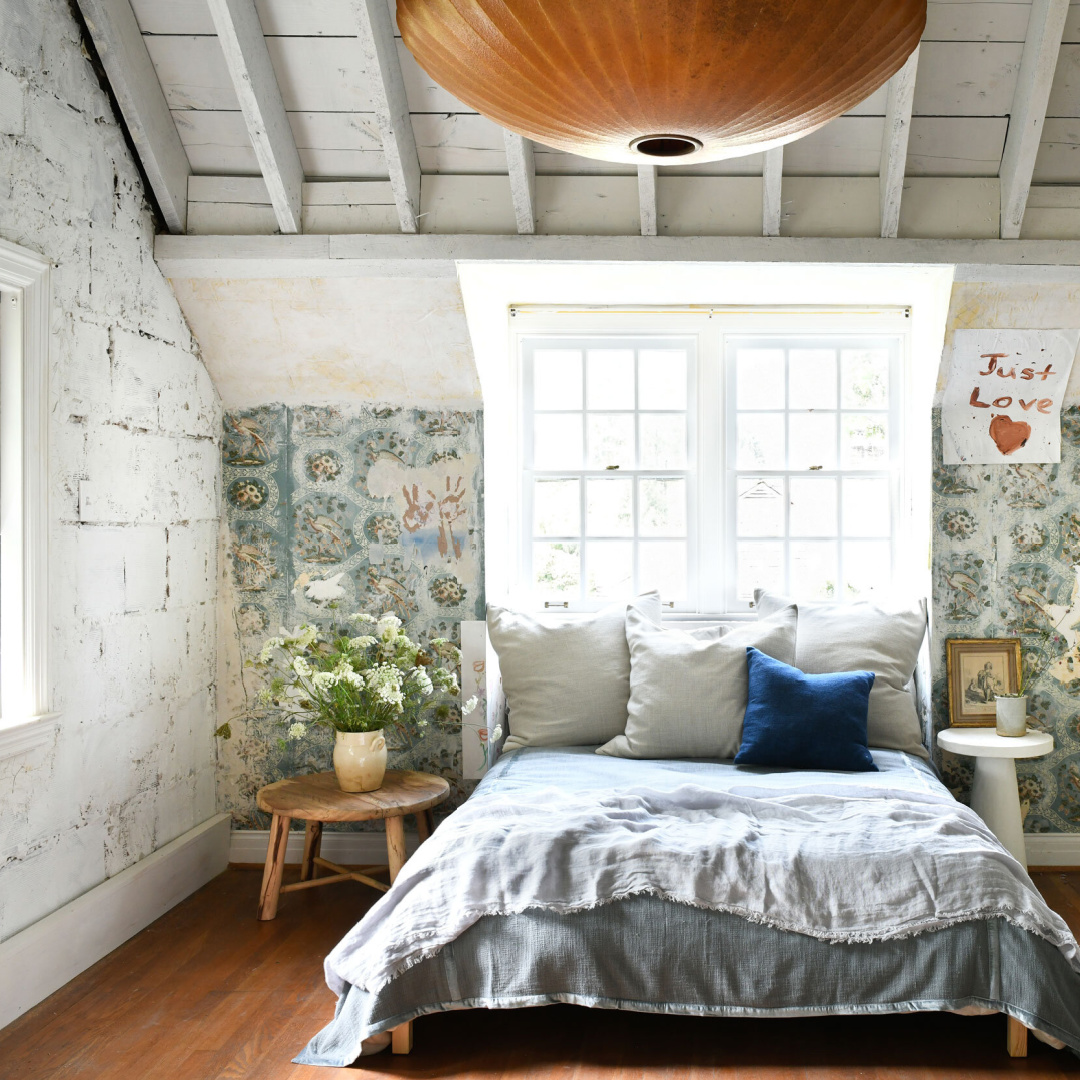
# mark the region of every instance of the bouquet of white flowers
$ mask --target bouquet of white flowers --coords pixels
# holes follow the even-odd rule
[[[267,639],[255,664],[269,679],[259,695],[260,704],[279,708],[291,739],[303,738],[311,723],[341,732],[370,732],[388,728],[425,728],[429,721],[423,712],[433,704],[436,692],[458,695],[460,691],[454,670],[460,662],[460,650],[444,638],[435,638],[427,651],[401,631],[401,619],[390,613],[379,617],[360,613],[348,617],[351,628],[323,631],[307,624]],[[462,715],[467,715],[478,704],[475,696],[461,706]]]

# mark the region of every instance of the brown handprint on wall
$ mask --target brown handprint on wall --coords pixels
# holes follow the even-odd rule
[[[402,518],[402,524],[408,532],[415,533],[427,523],[431,513],[435,506],[435,496],[429,491],[432,502],[421,503],[417,484],[413,484],[411,494],[407,485],[403,485],[402,490],[408,507]]]
[[[462,542],[453,534],[453,522],[465,514],[467,509],[461,504],[466,492],[462,476],[458,477],[452,490],[450,476],[445,481],[446,493],[441,498],[429,489],[428,494],[438,506],[440,519],[438,547],[441,555],[446,557],[452,546],[455,559],[460,559],[462,554]]]

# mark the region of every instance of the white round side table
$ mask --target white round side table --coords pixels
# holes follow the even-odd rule
[[[1053,737],[1047,733],[1031,731],[1021,737],[1001,737],[991,728],[948,728],[938,733],[937,740],[940,747],[953,753],[976,758],[970,804],[1006,848],[1026,867],[1026,852],[1014,760],[1044,756],[1054,749]]]

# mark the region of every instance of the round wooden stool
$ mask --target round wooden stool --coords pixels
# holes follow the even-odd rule
[[[367,875],[388,868],[392,883],[406,860],[403,815],[415,814],[422,843],[435,827],[431,808],[447,799],[450,787],[446,779],[417,771],[388,770],[381,788],[371,792],[351,793],[340,790],[333,771],[284,779],[259,790],[257,808],[273,815],[258,910],[259,920],[275,919],[280,893],[355,879],[385,893],[389,886]],[[320,858],[323,822],[385,819],[388,865],[364,866],[355,871]],[[290,822],[294,818],[306,821],[305,841],[299,882],[282,886],[282,880]],[[333,871],[331,876],[315,877],[317,866]]]

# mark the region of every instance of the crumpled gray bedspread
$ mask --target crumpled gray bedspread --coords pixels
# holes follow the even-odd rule
[[[955,1009],[975,1004],[1003,1010],[1080,1050],[1080,964],[1069,928],[1044,903],[1025,873],[969,810],[956,804],[924,763],[897,752],[874,751],[880,774],[797,773],[732,767],[730,763],[625,761],[576,750],[522,750],[503,758],[466,805],[449,818],[405,867],[395,886],[327,958],[328,981],[341,992],[336,1018],[296,1060],[301,1063],[344,1065],[358,1057],[363,1039],[423,1013],[461,1007],[514,1007],[559,1001],[651,1011],[711,1015],[793,1015]]]

